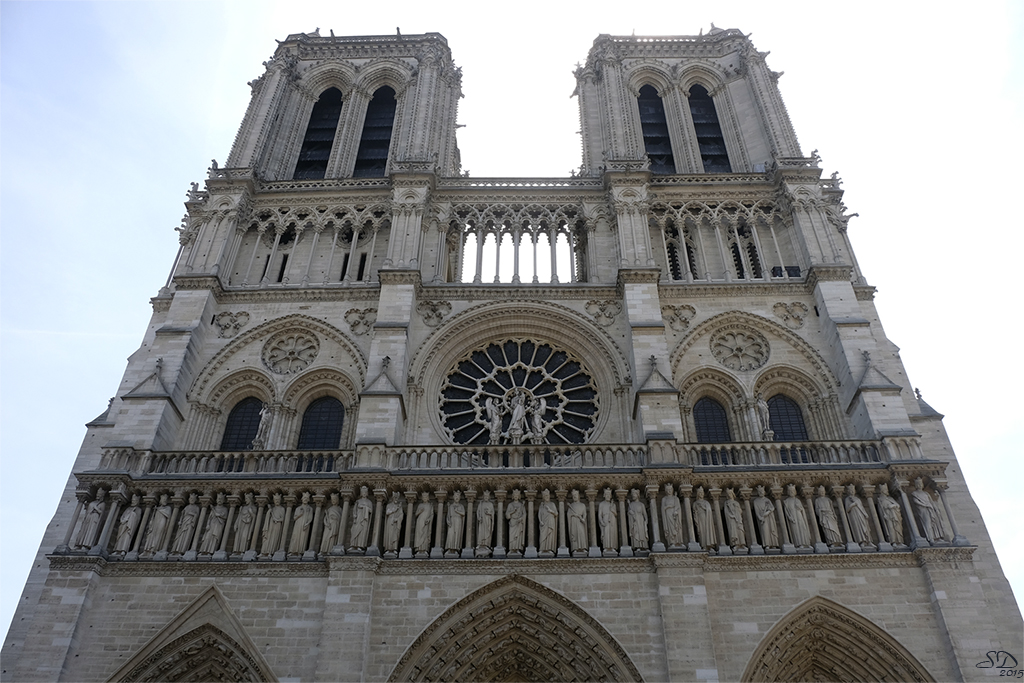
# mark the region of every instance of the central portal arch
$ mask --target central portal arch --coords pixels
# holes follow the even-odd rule
[[[623,649],[599,623],[570,600],[531,580],[517,575],[510,575],[479,589],[457,603],[439,617],[416,639],[396,666],[389,679],[393,682],[470,680],[481,681],[642,681],[640,674]]]

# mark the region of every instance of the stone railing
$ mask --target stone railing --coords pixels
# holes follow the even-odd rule
[[[753,467],[768,465],[808,466],[846,464],[877,464],[887,462],[884,446],[876,441],[844,441],[840,442],[805,442],[783,443],[776,442],[711,444],[682,444],[674,446],[679,463],[695,467],[708,466]]]

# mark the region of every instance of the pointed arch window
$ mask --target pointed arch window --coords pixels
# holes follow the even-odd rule
[[[728,173],[732,172],[721,127],[714,103],[706,88],[696,83],[690,88],[688,101],[697,138],[698,146],[705,173]]]
[[[353,177],[385,177],[389,151],[397,107],[396,93],[390,86],[384,86],[376,90],[368,105],[354,169]]]
[[[304,413],[297,447],[301,450],[334,450],[339,448],[341,437],[344,415],[344,407],[340,400],[333,397],[322,397],[312,402]]]
[[[784,442],[805,441],[809,440],[808,434],[800,406],[790,398],[782,394],[778,394],[767,400],[769,409],[770,427],[775,436],[775,441]]]
[[[256,436],[260,421],[260,411],[263,405],[262,401],[255,397],[248,397],[238,402],[232,409],[228,416],[220,448],[221,451],[244,451],[252,449],[252,443]]]
[[[726,411],[720,403],[710,397],[703,397],[696,402],[693,411],[693,417],[696,429],[697,443],[725,443],[730,442],[731,438]]]
[[[675,174],[676,170],[669,132],[663,102],[656,89],[650,85],[644,85],[639,89],[638,102],[642,134],[646,153],[650,160],[650,171],[655,174]]]
[[[323,92],[313,107],[293,175],[293,179],[321,179],[325,177],[334,142],[337,127],[342,107],[342,93],[336,88],[331,87]]]

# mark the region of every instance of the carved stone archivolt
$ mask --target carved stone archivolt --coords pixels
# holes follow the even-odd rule
[[[567,352],[531,339],[513,339],[498,343],[493,343],[465,354],[449,372],[441,392],[440,410],[442,422],[450,438],[456,443],[503,444],[584,443],[593,431],[598,411],[598,392],[593,380],[580,359]]]
[[[601,625],[572,601],[533,581],[517,575],[510,575],[482,588],[458,602],[432,623],[410,647],[393,671],[388,681],[442,681],[463,680],[488,681],[641,681],[640,674],[623,649]]]
[[[217,327],[219,331],[219,337],[224,338],[233,338],[249,322],[250,316],[248,312],[244,311],[235,312],[221,312],[214,317],[214,323]]]
[[[683,331],[688,327],[691,320],[696,314],[695,308],[689,305],[680,305],[676,306],[670,305],[662,306],[662,316],[668,326],[673,330],[679,332]]]
[[[779,302],[773,306],[773,313],[791,329],[798,329],[802,327],[804,323],[804,319],[809,311],[808,307],[804,304],[800,302],[785,303]]]
[[[719,332],[711,337],[710,346],[712,353],[721,364],[730,369],[738,371],[754,370],[763,366],[769,358],[770,348],[768,341],[763,335],[753,329],[726,329]]]
[[[259,682],[271,680],[251,655],[229,636],[211,624],[206,624],[180,637],[155,653],[118,681],[125,682],[151,682],[204,681]]]
[[[264,345],[261,357],[265,366],[274,373],[284,375],[295,374],[304,370],[315,360],[320,348],[320,341],[314,334],[302,331],[285,331],[270,338]]]

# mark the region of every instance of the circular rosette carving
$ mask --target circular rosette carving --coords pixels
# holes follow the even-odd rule
[[[711,337],[710,348],[715,358],[727,368],[739,371],[753,370],[759,368],[765,364],[769,358],[770,348],[767,339],[757,331],[747,329],[721,331]]]
[[[289,331],[277,334],[267,341],[262,352],[262,360],[266,367],[274,373],[285,375],[298,373],[310,366],[318,354],[320,346],[319,340],[313,333]]]
[[[440,404],[441,420],[450,439],[460,444],[561,444],[586,442],[595,428],[599,405],[597,389],[591,376],[581,361],[570,353],[530,339],[513,339],[502,342],[496,342],[468,353],[455,364],[442,386]]]

